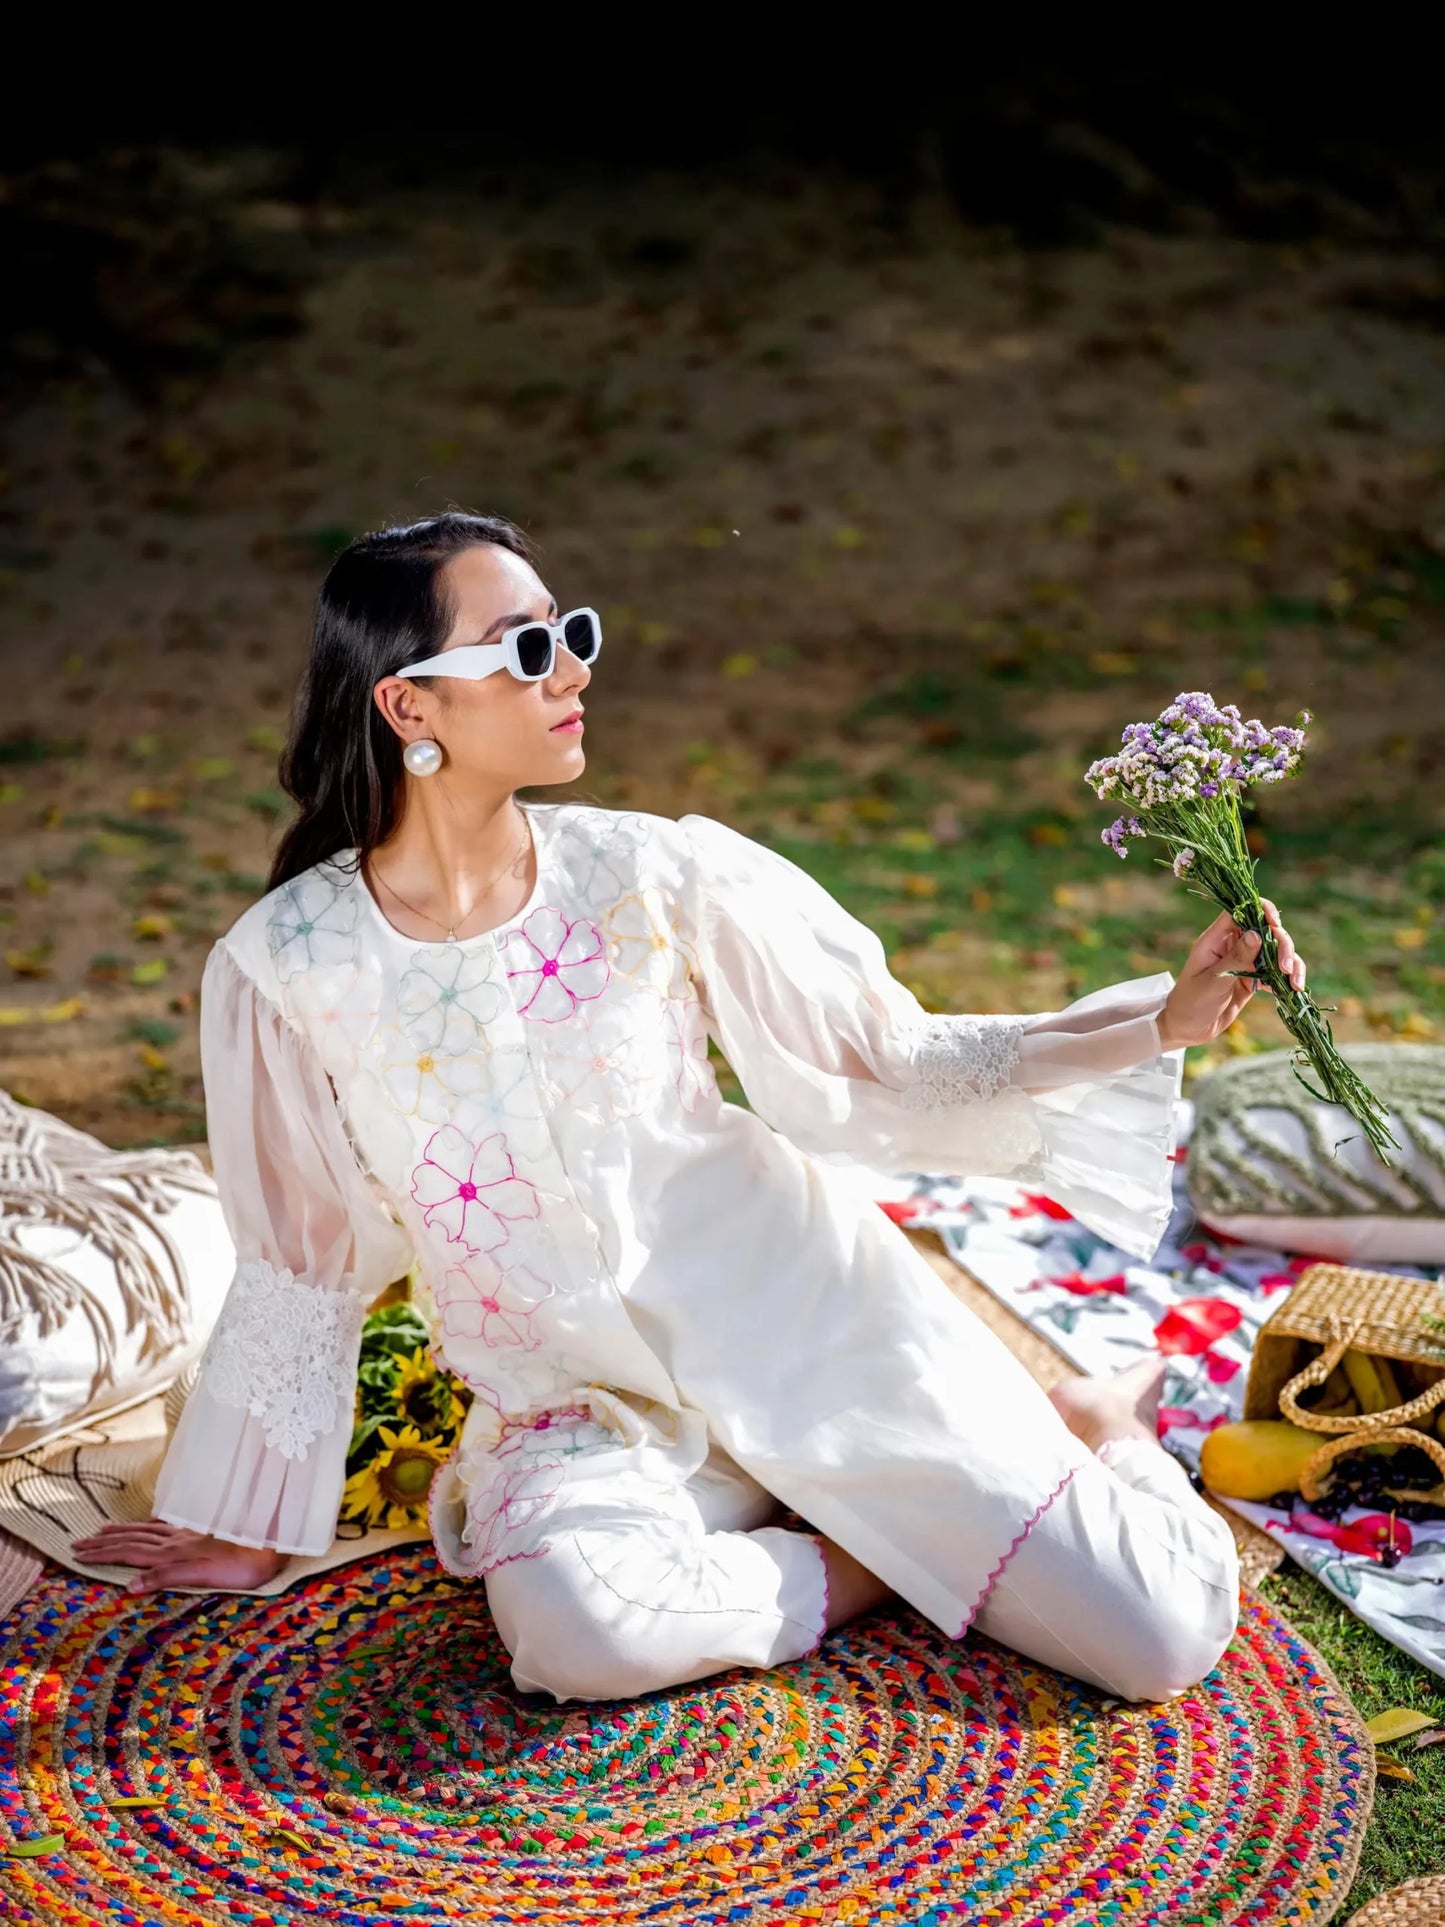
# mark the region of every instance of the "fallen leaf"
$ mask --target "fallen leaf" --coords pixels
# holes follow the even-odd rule
[[[152,788],[143,786],[132,790],[129,800],[129,807],[136,812],[159,812],[173,810],[180,802],[179,792],[173,789]]]
[[[1428,937],[1428,931],[1418,925],[1398,927],[1392,931],[1392,937],[1396,947],[1404,949],[1415,949],[1423,947]]]
[[[222,756],[206,756],[192,759],[191,772],[197,779],[203,781],[219,780],[234,774],[234,765],[230,758]]]
[[[151,1044],[147,1043],[141,1046],[140,1055],[147,1067],[154,1070],[165,1070],[169,1068],[169,1063],[163,1052]]]
[[[274,1844],[290,1846],[302,1851],[308,1850],[312,1844],[304,1836],[294,1830],[283,1827],[276,1827],[269,1830],[268,1838]]]
[[[59,1834],[50,1834],[33,1840],[15,1843],[2,1848],[4,1852],[13,1857],[34,1857],[60,1850],[64,1845],[64,1837]]]
[[[1435,1727],[1417,1735],[1414,1741],[1415,1748],[1419,1749],[1445,1741],[1445,1727]]]
[[[106,1806],[111,1809],[124,1809],[160,1807],[165,1805],[164,1799],[156,1796],[124,1796],[104,1801]]]
[[[930,898],[936,895],[938,890],[937,879],[924,873],[908,873],[903,876],[901,880],[904,893],[913,897]]]
[[[29,1022],[65,1022],[80,1014],[84,1007],[84,999],[76,996],[48,1006],[0,1006],[0,1026],[12,1026]]]
[[[50,946],[41,943],[27,951],[16,948],[7,949],[4,953],[4,961],[15,975],[24,978],[41,978],[53,975],[52,968],[47,960]]]
[[[1378,1774],[1392,1779],[1414,1782],[1415,1776],[1408,1768],[1386,1756],[1376,1756],[1376,1769]]]
[[[1434,1717],[1409,1708],[1395,1707],[1378,1714],[1366,1722],[1366,1728],[1377,1745],[1392,1742],[1434,1725]]]
[[[162,980],[170,968],[169,960],[163,956],[132,966],[130,973],[130,982],[139,985],[153,984]]]
[[[148,913],[137,917],[133,924],[133,935],[138,938],[150,940],[157,940],[171,933],[173,926],[170,918],[160,913]]]
[[[751,654],[739,653],[724,658],[721,665],[723,676],[736,679],[753,675],[759,666],[757,657]]]

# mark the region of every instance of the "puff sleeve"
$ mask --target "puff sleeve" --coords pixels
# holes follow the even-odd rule
[[[364,1174],[350,1143],[329,1078],[312,1047],[246,973],[222,939],[208,956],[201,987],[200,1040],[210,1148],[219,1197],[238,1254],[235,1273],[159,1472],[153,1509],[156,1517],[245,1545],[316,1556],[333,1544],[352,1426],[361,1329],[369,1304],[412,1264],[413,1245]]]
[[[931,1013],[890,973],[880,939],[796,863],[713,818],[683,816],[681,934],[695,948],[699,989],[710,1028],[758,1116],[807,1153],[845,1156],[881,1171],[1010,1177],[1046,1193],[1099,1235],[1141,1259],[1153,1256],[1169,1220],[1183,1051],[1162,1051],[1157,1020],[1174,980],[1169,971],[1105,987],[1057,1011],[1028,1016]]]

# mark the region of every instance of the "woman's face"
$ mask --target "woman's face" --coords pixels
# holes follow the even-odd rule
[[[585,765],[581,731],[557,731],[555,726],[580,708],[592,670],[559,643],[551,676],[537,681],[520,681],[504,668],[482,679],[438,678],[428,691],[395,676],[379,682],[374,695],[404,743],[430,736],[445,752],[441,776],[504,789],[570,781]],[[441,651],[476,643],[497,643],[505,629],[527,620],[555,620],[560,611],[531,565],[510,551],[493,544],[478,544],[457,554],[444,567],[441,587],[455,614]]]

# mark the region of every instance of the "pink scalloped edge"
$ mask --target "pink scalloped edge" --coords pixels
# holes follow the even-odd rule
[[[440,1462],[428,1488],[427,1505],[428,1524],[432,1539],[433,1549],[440,1565],[455,1578],[476,1579],[499,1566],[522,1559],[542,1557],[553,1549],[549,1545],[505,1555],[488,1565],[462,1566],[452,1563],[444,1550],[441,1537],[437,1532],[436,1515],[443,1474],[457,1457],[460,1447],[455,1445],[448,1457]]]
[[[823,1577],[823,1599],[820,1630],[813,1646],[808,1649],[810,1653],[818,1650],[829,1630],[828,1621],[831,1599],[829,1571],[822,1534],[813,1533],[806,1535],[812,1538],[818,1547]]]
[[[1010,1545],[1001,1556],[987,1578],[979,1596],[963,1621],[954,1637],[961,1639],[984,1606],[1009,1561],[1038,1522],[1068,1486],[1080,1468],[1076,1465],[1069,1468],[1065,1475],[1026,1521]]]

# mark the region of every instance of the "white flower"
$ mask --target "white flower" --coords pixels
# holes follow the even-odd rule
[[[496,1018],[506,1000],[505,988],[495,970],[491,950],[475,951],[449,945],[430,953],[416,953],[409,968],[402,975],[398,989],[397,1010],[402,1030],[419,1051],[450,1057],[489,1047],[484,1028]]]
[[[356,897],[325,874],[313,868],[280,887],[267,927],[268,943],[279,978],[286,983],[299,972],[319,967],[352,963],[356,957],[358,909]]]
[[[418,1049],[398,1028],[390,1026],[378,1034],[380,1062],[377,1070],[390,1099],[399,1111],[431,1123],[442,1123],[452,1115],[457,1099],[480,1092],[488,1082],[487,1062],[481,1051],[449,1057]]]

